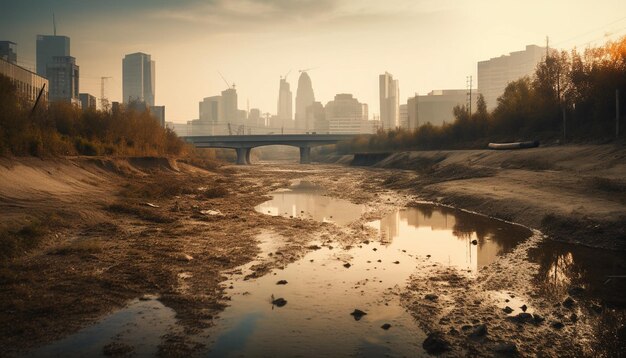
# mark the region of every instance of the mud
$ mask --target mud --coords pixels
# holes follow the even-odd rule
[[[88,328],[147,294],[156,296],[165,309],[174,312],[175,320],[159,340],[156,352],[162,355],[200,354],[208,349],[200,334],[214,325],[229,302],[227,278],[261,253],[258,236],[270,232],[283,238],[273,250],[282,254],[267,256],[247,269],[244,279],[253,280],[300,260],[322,242],[344,249],[371,239],[372,232],[367,223],[424,200],[449,204],[539,228],[547,210],[560,204],[556,197],[529,197],[537,203],[504,205],[510,194],[497,196],[497,200],[483,200],[496,183],[506,183],[522,194],[532,182],[534,190],[554,190],[558,173],[530,172],[521,183],[516,169],[466,170],[461,165],[442,170],[435,180],[423,178],[423,172],[408,169],[357,168],[335,165],[260,164],[247,167],[228,166],[211,171],[172,161],[89,159],[76,158],[52,162],[30,161],[3,163],[1,170],[0,205],[4,225],[19,225],[35,218],[44,222],[51,217],[58,217],[46,227],[39,247],[2,262],[0,277],[0,346],[6,355],[21,355]],[[624,353],[624,302],[606,292],[625,292],[618,276],[623,275],[624,261],[620,256],[599,254],[595,251],[575,254],[577,246],[541,248],[553,241],[537,230],[530,238],[471,275],[441,264],[422,268],[397,293],[401,304],[425,333],[438,332],[451,344],[447,356],[483,355],[490,356],[514,345],[519,355],[558,355],[611,356]],[[324,187],[329,195],[371,208],[348,226],[283,215],[270,216],[256,211],[255,207],[270,199],[269,192],[285,188],[299,179]],[[596,197],[597,191],[587,191],[593,202],[589,209],[610,201],[605,221],[617,223],[624,206],[608,196]],[[548,279],[554,258],[536,252],[550,252],[570,263],[567,270],[556,269],[558,286]],[[106,341],[107,351],[128,353],[127,341],[114,337]],[[614,260],[599,273],[585,275],[580,272],[610,256]],[[522,305],[541,319],[520,316]],[[583,289],[571,297],[575,304],[564,303],[576,286]],[[486,326],[486,334],[471,335],[480,324]],[[586,216],[595,223],[600,222],[596,214]],[[502,310],[508,305],[514,310],[508,314]],[[575,216],[587,214],[578,207]],[[527,214],[538,206],[542,212]],[[561,229],[554,236],[567,234]],[[573,197],[565,196],[566,205]],[[565,184],[562,190],[573,190]]]

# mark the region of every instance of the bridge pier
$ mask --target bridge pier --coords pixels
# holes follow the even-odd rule
[[[237,163],[238,165],[242,165],[251,164],[250,160],[250,156],[251,148],[236,148],[237,158]]]
[[[299,147],[300,151],[300,164],[310,164],[311,162],[310,155],[311,151],[311,147],[307,146],[303,146],[305,147]]]

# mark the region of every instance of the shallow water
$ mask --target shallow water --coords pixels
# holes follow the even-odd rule
[[[405,285],[410,276],[422,266],[438,263],[473,272],[490,263],[498,256],[511,250],[516,243],[530,236],[530,231],[524,228],[456,210],[424,204],[414,208],[400,209],[368,225],[377,231],[376,240],[344,249],[326,245],[282,269],[277,269],[260,278],[245,281],[238,277],[232,278],[235,287],[226,291],[231,298],[230,306],[222,313],[211,335],[210,354],[217,356],[347,356],[406,356],[425,355],[421,343],[425,336],[409,313],[401,306],[397,295]],[[274,194],[272,200],[258,206],[257,211],[274,215],[278,213],[297,214],[324,222],[332,216],[339,223],[347,224],[359,218],[367,208],[338,199],[329,198],[318,188],[302,184]],[[357,308],[368,314],[358,321],[349,314]],[[271,304],[272,297],[285,299],[288,303],[281,308]],[[261,238],[262,247],[268,247],[266,243],[274,239],[270,236]],[[392,327],[386,331],[380,327],[387,322]],[[277,285],[278,280],[287,280],[287,285]]]

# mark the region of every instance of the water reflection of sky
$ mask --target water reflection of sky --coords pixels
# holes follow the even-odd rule
[[[428,204],[424,204],[411,208],[399,209],[380,220],[368,224],[379,231],[381,242],[396,246],[421,256],[431,255],[431,260],[443,264],[474,271],[495,261],[497,256],[510,251],[516,244],[530,236],[530,231],[524,228],[476,215],[444,207],[438,207]],[[471,243],[476,239],[476,245]]]

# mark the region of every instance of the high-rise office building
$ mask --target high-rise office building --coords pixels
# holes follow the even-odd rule
[[[47,78],[47,66],[54,62],[54,57],[59,57],[70,56],[70,38],[66,36],[46,35],[37,35],[36,50],[36,73]],[[51,82],[50,85],[54,85]]]
[[[17,64],[17,44],[13,42],[9,41],[0,41],[0,58],[1,58],[11,63],[16,64]]]
[[[307,72],[302,72],[299,78],[296,99],[296,105],[295,122],[296,128],[300,131],[311,131],[313,128],[313,123],[308,123],[306,112],[307,108],[315,102],[314,93],[311,80]]]
[[[383,74],[379,75],[379,86],[380,108],[380,121],[384,130],[394,129],[400,125],[399,120],[399,87],[398,80],[394,80],[392,75],[386,72]]]
[[[79,93],[79,67],[76,65],[75,58],[70,56],[55,56],[50,63],[47,64],[46,68],[46,72],[50,87],[49,92],[49,100],[52,102],[66,102],[79,105],[80,104]]]
[[[409,129],[408,114],[408,109],[407,104],[401,104],[399,107],[399,126],[404,129]]]
[[[407,107],[408,125],[410,129],[415,129],[419,125],[429,123],[433,125],[442,125],[444,122],[451,123],[455,120],[453,113],[454,106],[462,106],[468,104],[468,91],[464,89],[457,89],[453,90],[434,90],[425,95],[416,95],[408,100]],[[476,89],[472,89],[472,108],[476,108],[479,93]]]
[[[292,128],[293,117],[292,108],[292,93],[290,90],[290,85],[285,78],[281,78],[280,81],[277,114],[278,117],[283,120],[283,125],[287,127]]]
[[[84,111],[91,110],[96,110],[96,97],[88,93],[81,93],[80,92],[79,97],[81,104],[81,106]]]
[[[134,101],[143,102],[149,107],[155,105],[155,62],[151,60],[151,56],[147,54],[138,52],[126,55],[122,62],[123,68],[123,103],[129,103]]]
[[[238,96],[235,88],[229,88],[221,92],[222,103],[224,120],[225,122],[238,125],[243,124],[238,108]]]
[[[204,97],[203,101],[199,102],[199,120],[203,122],[216,124],[216,123],[225,121],[223,119],[222,97],[220,96]]]
[[[487,60],[478,62],[477,66],[478,74],[478,91],[483,94],[488,109],[494,109],[497,104],[497,98],[503,94],[506,87],[509,83],[525,76],[532,76],[537,65],[544,57],[546,52],[546,48],[534,45],[527,45],[524,51],[511,52],[509,55],[504,55]]]
[[[41,95],[40,101],[44,103],[48,100],[49,86],[49,82],[46,78],[35,73],[27,69],[21,67],[4,59],[0,58],[0,74],[1,74],[9,78],[16,87],[19,96],[23,99],[31,103],[35,102],[41,91]]]
[[[328,121],[328,132],[333,134],[373,133],[373,127],[368,119],[368,105],[360,102],[350,94],[337,94],[333,101],[328,102],[325,108],[325,120]]]

